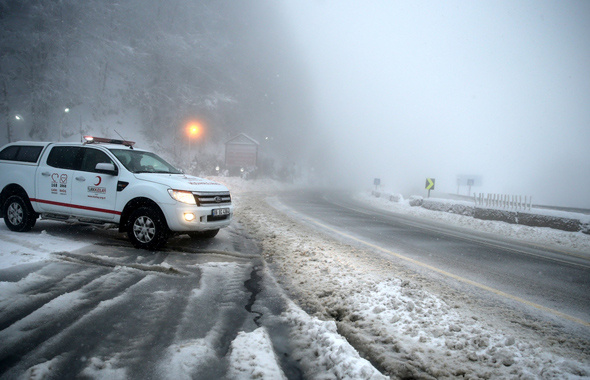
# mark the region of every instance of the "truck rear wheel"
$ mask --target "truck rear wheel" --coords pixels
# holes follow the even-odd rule
[[[11,231],[22,232],[30,231],[36,223],[37,215],[28,201],[19,194],[8,197],[3,206],[4,222]]]
[[[140,207],[132,213],[129,219],[127,233],[130,240],[135,247],[148,250],[155,250],[163,245],[166,241],[168,237],[168,230],[163,217],[159,211],[151,207]]]

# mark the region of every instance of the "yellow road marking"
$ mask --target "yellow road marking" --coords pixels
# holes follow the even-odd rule
[[[395,257],[412,263],[419,266],[459,281],[490,292],[497,295],[552,314],[567,320],[577,323],[586,327],[590,327],[590,323],[578,318],[527,300],[491,287],[443,270],[433,266],[397,253],[377,245],[363,240],[324,224],[307,216],[305,216],[294,210],[289,208],[291,212],[321,227],[347,238]]]

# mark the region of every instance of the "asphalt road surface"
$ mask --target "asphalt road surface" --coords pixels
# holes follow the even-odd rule
[[[278,205],[298,218],[308,218],[308,222],[352,243],[373,249],[376,253],[395,260],[400,260],[422,271],[488,295],[546,317],[551,320],[557,320],[576,325],[585,330],[590,326],[590,260],[580,255],[482,233],[476,233],[451,226],[403,215],[396,214],[360,205],[347,195],[309,191],[284,195],[279,198]]]
[[[97,377],[140,379],[185,378],[188,373],[192,379],[226,379],[230,345],[240,331],[251,332],[261,325],[266,326],[283,370],[289,378],[299,378],[299,367],[289,357],[287,330],[275,316],[280,314],[284,305],[281,297],[261,265],[258,249],[234,227],[221,231],[217,238],[196,243],[187,237],[171,239],[166,249],[155,254],[135,249],[118,234],[56,224],[51,234],[76,234],[80,237],[102,234],[103,243],[72,252],[53,253],[53,261],[20,266],[0,271],[0,281],[13,283],[9,293],[2,295],[0,305],[0,379],[43,377],[44,373],[56,379]],[[194,368],[185,368],[188,361]]]

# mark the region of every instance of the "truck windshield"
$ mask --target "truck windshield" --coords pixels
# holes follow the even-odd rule
[[[182,174],[182,172],[171,165],[154,153],[127,149],[109,149],[125,167],[130,171],[134,173],[157,173],[178,174]]]

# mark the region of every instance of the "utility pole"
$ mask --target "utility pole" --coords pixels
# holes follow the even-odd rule
[[[6,83],[6,79],[4,78],[5,79],[1,82],[3,83],[2,93],[4,100],[4,106],[3,106],[1,111],[5,111],[4,112],[7,118],[7,137],[8,143],[12,142],[12,127],[10,119],[10,110],[8,100],[8,96]]]

